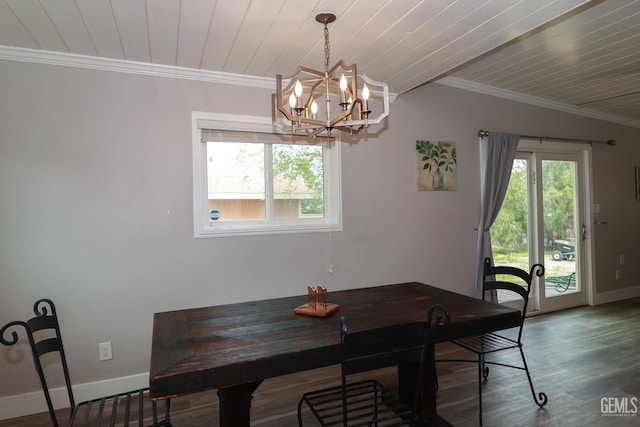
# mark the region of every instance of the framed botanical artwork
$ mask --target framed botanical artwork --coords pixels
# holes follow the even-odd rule
[[[640,202],[640,166],[636,166],[635,169],[635,190],[636,200]]]
[[[416,147],[417,187],[419,191],[438,191],[457,190],[457,163],[456,142],[451,142],[420,140],[416,140]]]

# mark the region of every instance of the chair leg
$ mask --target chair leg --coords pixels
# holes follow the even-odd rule
[[[526,373],[532,394],[535,403],[541,408],[545,406],[547,402],[547,397],[545,393],[541,392],[536,396],[532,380],[526,361],[524,353],[522,346],[519,347],[523,363],[524,369]]]
[[[482,358],[482,376],[483,380],[486,380],[488,377],[490,369],[489,368],[485,362],[485,358],[483,353]]]
[[[154,422],[154,426],[163,427],[172,427],[172,425],[170,421],[170,405],[171,401],[172,400],[168,399],[164,401],[165,410],[164,418],[165,419],[158,424],[155,424],[156,423],[155,418],[157,417],[157,413],[155,413],[156,408],[155,405],[156,402],[154,402]]]
[[[484,354],[480,353],[478,355],[478,389],[479,411],[479,425],[482,426],[482,387],[484,368]]]
[[[302,417],[301,413],[303,401],[301,398],[298,404],[297,416],[298,418],[298,426],[301,427],[303,426],[302,421]]]

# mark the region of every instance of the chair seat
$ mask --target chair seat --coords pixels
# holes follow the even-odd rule
[[[304,393],[299,402],[297,411],[298,425],[302,427],[302,408],[305,403],[321,426],[365,427],[423,426],[417,410],[424,377],[423,368],[427,346],[430,342],[431,328],[448,328],[451,316],[445,307],[434,303],[428,310],[425,323],[374,328],[370,329],[364,328],[351,332],[348,327],[344,315],[340,319],[340,332],[342,356],[340,385]],[[403,385],[402,395],[410,398],[410,402],[402,401],[389,389],[373,378],[352,382],[346,379],[352,375],[400,364],[412,364],[415,368],[412,389]]]
[[[349,408],[348,426],[367,426],[376,425],[381,427],[404,426],[409,424],[412,416],[412,411],[410,407],[399,401],[393,393],[376,380],[373,379],[347,384],[346,388],[347,400]],[[301,403],[306,402],[318,420],[321,420],[323,426],[343,426],[342,385],[333,387],[327,388],[306,393],[302,396]]]
[[[158,402],[152,401],[148,398],[148,388],[141,389],[83,402],[75,407],[71,415],[69,423],[70,427],[107,426],[114,427],[118,426],[156,427],[161,426],[172,427],[169,418],[169,401]],[[158,405],[164,406],[164,414],[158,419]]]
[[[452,342],[468,350],[477,354],[484,354],[519,347],[522,345],[516,340],[514,340],[495,333],[490,333],[486,334],[480,335],[454,340]]]

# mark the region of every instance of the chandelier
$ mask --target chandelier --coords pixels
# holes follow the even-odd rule
[[[379,124],[389,113],[389,94],[387,84],[375,81],[362,74],[358,77],[355,64],[348,66],[341,60],[330,69],[330,49],[328,24],[336,21],[334,13],[322,12],[315,17],[316,21],[324,25],[325,70],[321,72],[302,66],[298,67],[293,75],[284,78],[280,73],[276,77],[277,86],[276,107],[290,123],[293,133],[305,133],[310,136],[330,136],[334,129],[352,134],[356,134],[371,124]],[[364,80],[363,87],[358,86],[358,79]],[[376,117],[371,114],[375,111],[380,111]]]

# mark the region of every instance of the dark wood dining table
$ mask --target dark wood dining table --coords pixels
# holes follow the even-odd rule
[[[164,312],[154,314],[150,375],[150,393],[152,399],[159,400],[217,388],[220,401],[220,425],[237,427],[250,426],[250,407],[252,394],[265,379],[340,363],[339,316],[344,315],[352,328],[372,328],[392,326],[414,325],[425,321],[428,308],[435,303],[445,306],[451,314],[451,323],[446,333],[439,331],[431,338],[433,343],[518,326],[520,311],[424,284],[413,282],[333,292],[329,292],[328,302],[340,305],[339,311],[326,317],[317,317],[295,314],[293,309],[306,303],[307,295]],[[427,351],[419,412],[434,425],[450,425],[437,414],[434,344]],[[415,383],[416,365],[398,365],[400,396],[411,396],[410,384]]]

